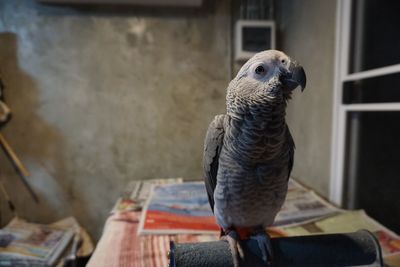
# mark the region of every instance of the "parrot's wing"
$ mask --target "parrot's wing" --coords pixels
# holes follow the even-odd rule
[[[219,156],[221,149],[223,145],[224,129],[224,121],[225,115],[217,115],[214,119],[210,124],[205,138],[203,159],[204,177],[207,192],[210,205],[212,210],[214,210],[214,192],[217,182],[217,176],[219,161]]]
[[[288,180],[290,177],[290,175],[293,168],[294,160],[294,156],[295,144],[291,134],[287,125],[286,126],[287,129],[286,134],[287,142],[289,145],[289,157]]]

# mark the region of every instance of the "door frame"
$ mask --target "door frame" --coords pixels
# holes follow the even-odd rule
[[[343,206],[344,186],[344,175],[346,146],[352,144],[346,144],[347,116],[348,112],[361,111],[400,111],[400,102],[386,103],[348,104],[342,104],[343,90],[343,85],[345,82],[381,76],[400,72],[400,64],[391,65],[364,71],[349,73],[350,49],[351,35],[352,10],[353,0],[337,0],[336,14],[335,47],[335,60],[334,73],[333,96],[333,110],[332,129],[331,152],[330,183],[330,191],[329,200],[340,206]]]

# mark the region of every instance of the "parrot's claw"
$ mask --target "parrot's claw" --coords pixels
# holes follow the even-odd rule
[[[234,267],[240,267],[240,262],[244,261],[244,252],[242,246],[241,248],[240,240],[238,234],[234,231],[230,231],[228,235],[226,235],[221,238],[222,240],[226,240],[228,242],[232,255]]]

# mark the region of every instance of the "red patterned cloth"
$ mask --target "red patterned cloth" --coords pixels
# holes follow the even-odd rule
[[[102,237],[99,241],[95,250],[87,266],[90,267],[164,267],[168,266],[167,252],[169,251],[169,242],[173,241],[181,243],[210,241],[219,239],[217,235],[195,235],[191,234],[171,235],[152,235],[138,236],[137,233],[141,212],[125,212],[121,213],[116,213],[110,216],[107,220]]]

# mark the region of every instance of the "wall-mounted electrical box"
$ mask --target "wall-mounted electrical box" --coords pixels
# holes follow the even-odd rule
[[[275,25],[274,21],[266,20],[238,20],[236,24],[235,33],[235,60],[241,61],[242,60],[247,60],[252,57],[256,53],[264,50],[275,49]]]

